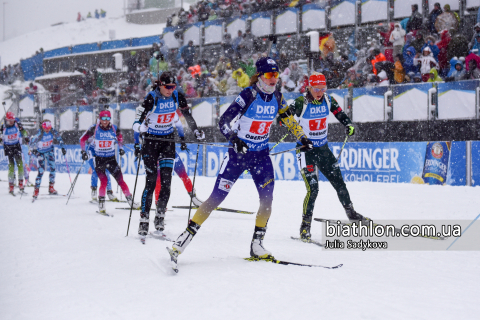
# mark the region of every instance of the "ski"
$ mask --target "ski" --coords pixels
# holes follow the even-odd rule
[[[171,261],[171,265],[174,272],[177,273],[178,273],[177,261],[178,253],[172,249],[168,247],[166,247],[167,250],[170,256]]]
[[[127,203],[126,199],[125,201],[121,200],[114,201],[110,200],[105,200],[105,202],[116,202]],[[90,200],[89,202],[93,204],[98,204],[98,200]]]
[[[95,212],[97,213],[104,216],[113,217],[113,215],[112,214],[104,213],[97,211]]]
[[[16,194],[13,192],[9,192],[9,194],[15,197],[16,197]]]
[[[340,220],[326,219],[320,218],[314,218],[315,221],[322,222],[326,223],[327,221],[331,223],[336,225],[338,220],[339,221],[340,221],[340,225],[351,225],[352,223],[351,221],[347,222]],[[446,240],[446,237],[432,236],[418,235],[417,237],[428,239],[437,240]],[[401,234],[401,229],[395,227],[394,232],[397,234]],[[383,226],[383,225],[375,223],[373,223],[373,226]],[[408,230],[408,235],[410,235],[410,234]]]
[[[316,267],[328,269],[335,269],[339,268],[343,266],[343,264],[341,264],[334,266],[326,266],[320,265],[306,264],[291,262],[280,260],[278,260],[273,258],[269,258],[265,259],[259,258],[249,257],[251,258],[244,258],[244,260],[251,261],[262,261],[271,262],[276,264],[287,265],[292,265],[310,267]]]
[[[292,235],[291,239],[299,241],[306,243],[311,243],[321,247],[324,247],[324,245],[319,242],[316,241],[311,239],[302,239],[297,237],[293,237]]]
[[[218,207],[213,210],[219,211],[230,212],[244,214],[254,214],[254,212],[238,210],[234,209],[222,208],[223,207]],[[190,209],[190,206],[172,206],[173,208],[182,209]],[[198,206],[192,206],[192,209],[198,209]]]
[[[119,208],[115,208],[115,209],[124,210],[130,210],[130,207],[123,207]],[[140,208],[133,208],[133,210],[141,211],[140,210],[142,209]],[[150,211],[156,211],[156,209],[150,209]],[[170,209],[170,210],[167,209],[166,211],[174,211]]]
[[[149,235],[153,238],[165,241],[175,242],[173,240],[169,238],[162,232],[161,236],[160,234],[156,234],[151,232],[149,232]]]

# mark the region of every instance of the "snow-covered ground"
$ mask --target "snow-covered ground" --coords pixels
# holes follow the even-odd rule
[[[146,25],[139,25],[126,22],[125,17],[119,17],[115,18],[90,19],[80,22],[73,22],[42,29],[13,38],[0,43],[1,66],[18,63],[21,59],[25,59],[34,55],[36,51],[42,48],[46,51],[72,45],[88,43],[93,43],[101,41],[109,41],[109,30],[115,30],[115,39],[126,39],[136,37],[143,37],[161,34],[166,24]]]
[[[29,196],[15,198],[7,194],[6,173],[2,170],[0,186],[0,314],[3,319],[254,319],[479,319],[480,252],[423,251],[355,252],[325,251],[316,246],[291,240],[290,236],[298,234],[305,188],[303,182],[276,181],[273,210],[264,244],[280,260],[327,265],[344,264],[342,268],[333,270],[248,262],[241,259],[249,255],[249,246],[254,227],[255,216],[224,212],[213,212],[188,248],[179,258],[179,274],[173,274],[165,247],[172,243],[151,239],[143,246],[136,237],[139,216],[138,211],[133,214],[129,237],[125,237],[130,211],[114,209],[126,204],[107,203],[107,210],[114,214],[113,218],[96,214],[97,207],[89,203],[90,175],[79,175],[74,197],[66,207],[64,198],[30,201],[33,188],[28,188]],[[347,183],[356,210],[374,219],[457,219],[473,220],[479,213],[478,188],[400,184],[362,183]],[[256,211],[258,204],[258,197],[252,181],[240,179],[221,206]],[[321,183],[314,217],[346,218],[332,187],[327,183]],[[189,211],[176,209],[167,213],[166,234],[175,239],[186,227]],[[188,205],[188,196],[180,180],[174,177],[170,205]],[[196,186],[199,198],[206,199],[213,187],[216,178],[197,177]],[[65,194],[70,187],[67,174],[57,174],[57,191]],[[320,237],[321,224],[314,222],[312,229],[314,239]],[[145,179],[141,175],[136,196],[139,200]],[[135,176],[128,175],[124,178],[133,190]],[[42,185],[47,185],[49,177],[45,174]]]

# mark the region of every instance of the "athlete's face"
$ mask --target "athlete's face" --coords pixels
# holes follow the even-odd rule
[[[15,121],[16,120],[6,120],[7,127],[8,125],[9,127],[14,125]]]
[[[264,83],[270,86],[275,86],[277,83],[278,82],[278,78],[272,77],[270,79],[266,79],[264,75],[261,75],[260,77]]]
[[[110,120],[100,120],[100,124],[103,128],[107,128],[109,126],[110,122]]]
[[[172,96],[173,92],[175,89],[175,85],[169,84],[171,85],[160,86],[160,92],[164,97],[168,97],[167,98]]]
[[[315,100],[320,100],[323,96],[327,89],[327,86],[325,85],[317,85],[315,86],[309,86],[309,90]]]

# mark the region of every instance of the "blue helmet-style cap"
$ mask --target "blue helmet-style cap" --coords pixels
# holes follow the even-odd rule
[[[258,59],[256,63],[256,67],[257,73],[261,75],[262,74],[269,72],[279,72],[279,69],[277,64],[272,58],[268,57],[263,57],[259,59]]]

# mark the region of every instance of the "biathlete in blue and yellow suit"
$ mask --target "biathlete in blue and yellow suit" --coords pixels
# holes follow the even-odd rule
[[[252,77],[251,86],[244,89],[221,117],[219,127],[223,135],[229,140],[231,147],[224,159],[212,193],[208,199],[199,207],[185,231],[181,234],[173,245],[171,255],[175,258],[184,251],[200,227],[209,216],[212,211],[225,199],[235,182],[244,171],[248,170],[251,174],[260,197],[260,205],[257,215],[250,253],[252,257],[261,258],[269,258],[273,255],[262,246],[267,224],[270,217],[273,198],[274,182],[274,171],[268,148],[270,126],[278,115],[294,135],[303,145],[307,149],[311,149],[313,145],[293,117],[281,93],[275,90],[279,72],[278,67],[274,60],[269,57],[263,57],[256,62],[257,74]],[[231,128],[230,123],[237,117],[240,117]]]
[[[30,147],[33,154],[37,157],[38,163],[38,174],[35,183],[35,190],[33,196],[36,199],[39,193],[39,189],[43,175],[46,169],[49,169],[50,173],[49,178],[49,194],[57,194],[57,192],[54,188],[56,169],[54,149],[54,138],[60,145],[63,155],[66,155],[66,150],[62,139],[60,133],[53,128],[50,120],[44,120],[42,123],[38,133],[31,138]]]
[[[344,181],[336,158],[328,146],[328,118],[331,112],[339,122],[346,126],[346,131],[347,135],[353,135],[355,131],[354,127],[350,119],[342,110],[335,99],[326,93],[327,88],[325,76],[323,74],[314,72],[309,78],[309,83],[306,93],[295,100],[290,106],[291,113],[298,117],[298,122],[313,144],[314,148],[308,151],[301,149],[297,150],[297,159],[300,170],[307,189],[307,194],[304,200],[303,209],[303,216],[300,231],[300,237],[305,241],[310,240],[311,236],[310,230],[315,202],[319,190],[317,174],[315,168],[317,167],[322,174],[327,178],[337,192],[338,197],[350,220],[362,220],[365,218],[356,212],[353,207],[348,190]]]

